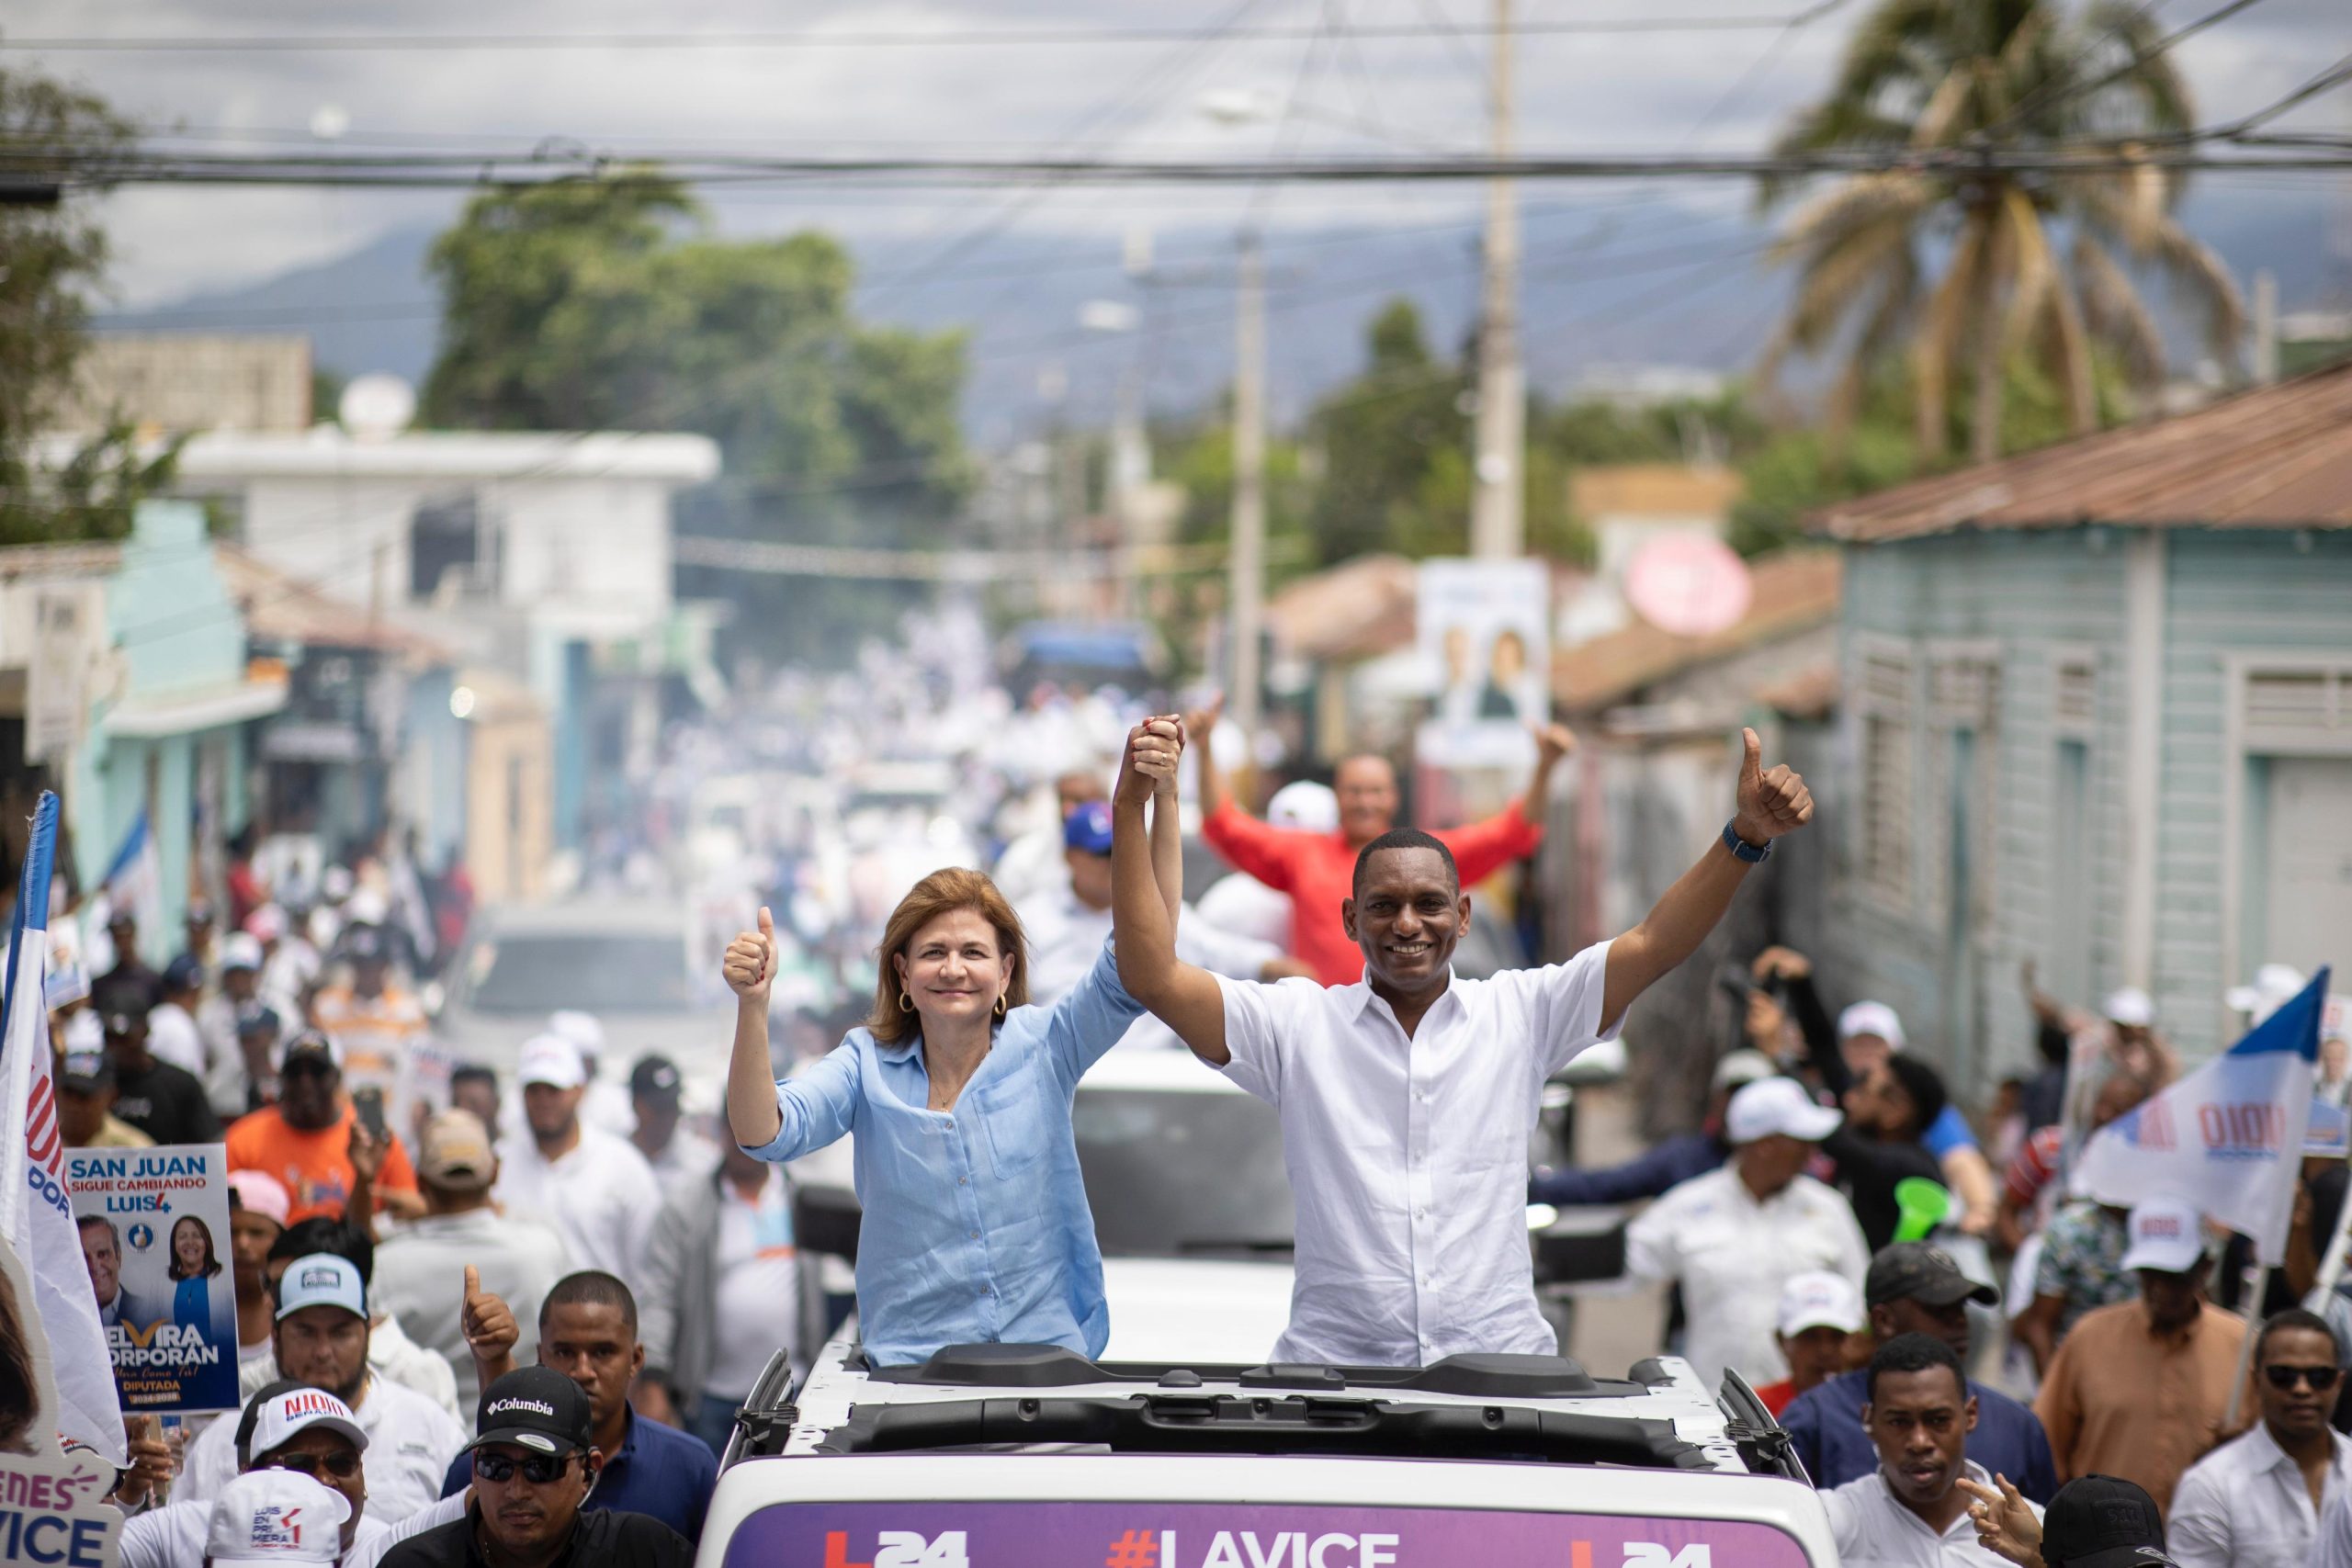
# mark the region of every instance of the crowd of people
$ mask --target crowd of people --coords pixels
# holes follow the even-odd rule
[[[1399,826],[1396,774],[1376,757],[1344,761],[1330,787],[1294,784],[1252,818],[1214,766],[1215,709],[1134,725],[1117,767],[1068,769],[1051,782],[1055,819],[1005,847],[992,876],[959,868],[923,876],[883,920],[857,1024],[821,1055],[770,1036],[796,940],[764,907],[719,964],[739,1005],[721,1116],[697,1127],[677,1063],[658,1054],[630,1063],[620,1106],[596,1019],[558,1012],[501,1075],[461,1062],[405,1126],[386,1125],[368,1095],[399,1089],[430,1027],[405,984],[421,954],[356,880],[322,900],[332,930],[273,921],[264,902],[230,931],[192,912],[186,953],[150,975],[125,923],[113,969],[54,1018],[62,1125],[69,1144],[226,1143],[243,1411],[172,1442],[142,1429],[120,1488],[125,1563],[194,1568],[296,1498],[340,1524],[330,1562],[686,1562],[738,1411],[779,1355],[798,1366],[845,1303],[794,1242],[785,1164],[849,1135],[865,1215],[853,1286],[865,1354],[885,1366],[976,1340],[1104,1349],[1109,1307],[1070,1117],[1077,1080],[1113,1048],[1184,1049],[1275,1110],[1297,1214],[1292,1315],[1271,1360],[1420,1365],[1460,1351],[1556,1352],[1524,1241],[1526,1203],[1647,1203],[1625,1231],[1627,1275],[1673,1286],[1679,1307],[1661,1337],[1712,1386],[1736,1372],[1783,1425],[1851,1563],[2352,1563],[2348,1447],[2335,1427],[2352,1295],[2302,1310],[2342,1209],[2344,1149],[2315,1152],[2270,1301],[2217,1292],[2241,1247],[2161,1194],[2124,1210],[2074,1194],[2068,1168],[2083,1140],[2178,1072],[2144,996],[2126,990],[2082,1016],[2030,987],[2044,1061],[1975,1126],[1883,1004],[1826,1008],[1805,954],[1771,946],[1747,964],[1744,1044],[1717,1062],[1703,1125],[1613,1169],[1526,1169],[1526,1138],[1546,1078],[1621,1029],[1640,994],[1698,951],[1753,869],[1813,815],[1804,780],[1764,761],[1752,731],[1724,830],[1638,924],[1558,964],[1467,979],[1453,969],[1476,881],[1539,849],[1549,780],[1574,739],[1542,728],[1528,789],[1494,818],[1440,834]],[[1238,869],[1195,905],[1184,897],[1182,762],[1189,749],[1203,838]],[[119,1237],[85,1228],[92,1283],[108,1322],[172,1308],[122,1298]]]

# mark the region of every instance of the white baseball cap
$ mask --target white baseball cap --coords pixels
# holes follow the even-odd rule
[[[2155,1010],[2151,998],[2143,988],[2126,986],[2109,994],[2103,1006],[2103,1015],[2113,1023],[2129,1027],[2151,1027],[2155,1021]]]
[[[2131,1210],[2127,1224],[2129,1246],[2119,1266],[2125,1270],[2147,1269],[2174,1273],[2188,1272],[2198,1266],[2206,1252],[2199,1212],[2194,1205],[2166,1195],[2148,1199]]]
[[[559,1010],[549,1015],[546,1032],[570,1042],[584,1057],[601,1056],[606,1043],[606,1037],[600,1021],[594,1014],[580,1010]]]
[[[263,1402],[257,1408],[247,1452],[256,1457],[272,1453],[304,1431],[314,1427],[341,1434],[364,1451],[369,1439],[350,1407],[334,1393],[314,1388],[300,1388],[283,1393]]]
[[[587,1082],[586,1069],[577,1044],[563,1036],[550,1033],[535,1036],[522,1046],[518,1056],[517,1081],[523,1085],[542,1084],[560,1089],[578,1089]]]
[[[368,1316],[365,1297],[365,1288],[356,1265],[335,1254],[321,1253],[301,1257],[289,1263],[279,1281],[277,1319],[281,1321],[295,1312],[315,1305],[334,1305],[364,1319]]]
[[[1900,1018],[1891,1006],[1873,1000],[1863,1000],[1850,1005],[1840,1013],[1838,1022],[1838,1037],[1840,1043],[1858,1036],[1874,1036],[1885,1040],[1893,1050],[1900,1051],[1905,1048],[1906,1039]]]
[[[259,970],[264,966],[265,959],[261,942],[248,931],[232,931],[221,939],[220,965],[222,970]]]
[[[241,1473],[225,1483],[213,1506],[203,1556],[211,1568],[277,1568],[279,1564],[305,1562],[334,1563],[343,1554],[342,1528],[352,1512],[347,1499],[313,1478],[290,1471],[266,1469]]]
[[[1339,818],[1336,794],[1329,786],[1309,780],[1292,782],[1274,793],[1268,803],[1266,819],[1272,826],[1306,831],[1331,832],[1337,829]]]
[[[1818,1142],[1837,1129],[1843,1120],[1841,1112],[1815,1103],[1795,1080],[1779,1076],[1746,1085],[1732,1096],[1725,1111],[1725,1137],[1736,1146],[1778,1134],[1806,1142]]]
[[[1781,1288],[1776,1325],[1781,1337],[1792,1338],[1812,1327],[1827,1326],[1850,1334],[1859,1331],[1867,1321],[1861,1300],[1852,1282],[1841,1275],[1825,1270],[1808,1270],[1791,1276]]]
[[[2258,1024],[2304,988],[2308,979],[2298,969],[2286,964],[2269,963],[2259,965],[2252,985],[2231,987],[2225,994],[2225,1004],[2233,1010],[2249,1014],[2249,1022]]]

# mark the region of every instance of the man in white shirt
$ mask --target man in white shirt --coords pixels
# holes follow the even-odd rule
[[[1860,1287],[1870,1264],[1867,1245],[1846,1198],[1802,1171],[1821,1141],[1840,1123],[1840,1113],[1814,1103],[1792,1079],[1773,1077],[1743,1087],[1725,1108],[1724,1134],[1734,1151],[1725,1166],[1672,1187],[1626,1228],[1627,1274],[1634,1279],[1680,1283],[1689,1324],[1685,1354],[1708,1387],[1715,1387],[1726,1370],[1736,1370],[1754,1387],[1778,1381],[1789,1372],[1774,1335],[1779,1291],[1790,1277],[1809,1270],[1827,1270]]]
[[[588,1077],[577,1047],[560,1035],[540,1034],[521,1049],[517,1076],[522,1087],[526,1128],[499,1145],[500,1171],[491,1195],[506,1212],[527,1214],[550,1224],[562,1238],[575,1269],[605,1271],[626,1280],[639,1276],[650,1233],[662,1200],[662,1186],[642,1156],[623,1137],[582,1122],[579,1112]]]
[[[368,1440],[363,1457],[367,1495],[379,1517],[397,1520],[427,1506],[438,1498],[447,1468],[467,1439],[459,1421],[422,1394],[373,1374],[367,1362],[370,1337],[364,1281],[356,1266],[345,1258],[320,1252],[292,1261],[278,1280],[276,1356],[280,1376],[332,1393],[350,1408]],[[213,1422],[189,1444],[174,1492],[175,1500],[198,1502],[215,1498],[239,1468],[235,1441],[239,1423]]]
[[[1963,1455],[1964,1443],[1978,1414],[1957,1357],[1947,1344],[1924,1335],[1906,1333],[1880,1347],[1868,1367],[1869,1401],[1862,1409],[1863,1423],[1880,1456],[1873,1472],[1823,1494],[1842,1568],[1994,1568],[2007,1561],[1980,1543],[1968,1494],[1956,1484],[1962,1476],[1988,1487],[1993,1478]]]
[[[628,1088],[634,1115],[634,1126],[628,1139],[647,1161],[662,1185],[665,1197],[707,1187],[719,1164],[719,1149],[712,1140],[686,1123],[683,1111],[683,1076],[674,1063],[666,1056],[650,1053],[632,1065]]]
[[[2323,1319],[2300,1308],[2271,1316],[2258,1332],[2254,1355],[2261,1421],[2245,1433],[2204,1456],[2185,1473],[2172,1496],[2167,1543],[2180,1568],[2301,1568],[2312,1561],[2322,1515],[2345,1493],[2352,1446],[2329,1425],[2342,1375],[2335,1339]]]
[[[235,1448],[240,1474],[278,1470],[308,1476],[340,1495],[349,1509],[339,1534],[344,1551],[388,1532],[382,1521],[368,1517],[364,1461],[368,1437],[351,1410],[331,1393],[280,1380],[250,1398],[236,1427]],[[206,1533],[216,1503],[208,1501],[175,1501],[135,1515],[125,1521],[119,1538],[120,1568],[197,1568],[204,1562]]]
[[[1759,739],[1747,731],[1736,815],[1721,838],[1634,930],[1555,965],[1473,981],[1455,978],[1449,960],[1472,915],[1449,850],[1429,834],[1400,829],[1372,840],[1360,853],[1341,923],[1364,955],[1364,980],[1328,989],[1305,978],[1271,985],[1216,977],[1177,958],[1170,913],[1158,896],[1140,796],[1115,804],[1114,886],[1122,983],[1199,1055],[1279,1111],[1297,1219],[1292,1320],[1272,1352],[1277,1361],[1419,1366],[1458,1352],[1557,1353],[1557,1337],[1538,1309],[1525,1231],[1526,1148],[1545,1079],[1585,1048],[1616,1035],[1634,999],[1697,948],[1772,840],[1810,819],[1812,797],[1788,768],[1761,769]],[[1777,1292],[1757,1284],[1768,1314]]]

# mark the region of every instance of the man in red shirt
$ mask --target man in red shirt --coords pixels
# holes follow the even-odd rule
[[[1246,813],[1234,802],[1214,765],[1209,739],[1222,704],[1185,718],[1185,739],[1197,754],[1204,815],[1202,838],[1230,864],[1291,897],[1293,910],[1291,951],[1327,986],[1351,985],[1363,977],[1363,952],[1342,929],[1340,905],[1351,895],[1355,859],[1361,848],[1396,826],[1400,796],[1393,767],[1378,755],[1356,755],[1340,761],[1332,779],[1340,815],[1337,832],[1320,833],[1275,828]],[[1534,851],[1543,841],[1542,818],[1554,768],[1575,749],[1572,732],[1556,723],[1537,730],[1538,758],[1525,794],[1491,818],[1433,833],[1453,855],[1465,890]]]

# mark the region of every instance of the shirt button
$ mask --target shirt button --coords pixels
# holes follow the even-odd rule
[[[960,1186],[967,1185],[967,1179],[959,1176],[956,1183]]]
[[[979,1239],[980,1233],[976,1230],[969,1233],[970,1239]]]
[[[1415,1216],[1417,1220],[1426,1220],[1428,1212],[1424,1209],[1417,1209],[1415,1213]]]
[[[955,1130],[956,1123],[952,1117],[946,1121],[945,1125],[948,1130]]]

